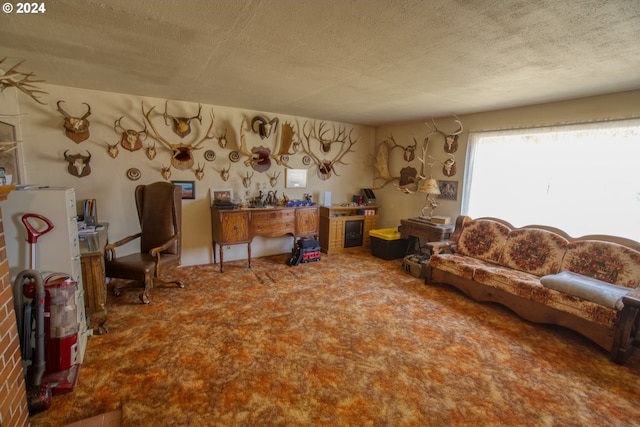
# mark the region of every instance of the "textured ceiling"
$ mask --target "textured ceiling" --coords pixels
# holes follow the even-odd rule
[[[640,0],[419,0],[191,0],[178,2],[167,0],[58,0],[45,2],[45,14],[0,14],[0,58],[6,56],[13,60],[27,59],[21,68],[32,72],[52,84],[180,100],[358,124],[372,125],[444,115],[470,113],[640,88]]]

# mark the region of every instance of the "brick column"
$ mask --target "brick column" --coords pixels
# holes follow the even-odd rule
[[[0,426],[29,426],[25,379],[24,378],[14,306],[11,280],[10,280],[2,218],[2,204],[0,204]],[[6,200],[9,192],[16,187],[10,186],[0,186],[0,201]]]

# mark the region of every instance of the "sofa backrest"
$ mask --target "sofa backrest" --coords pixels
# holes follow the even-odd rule
[[[565,255],[566,247],[569,242],[567,239],[552,231],[532,228],[523,228],[511,230],[508,236],[500,262],[504,266],[539,276],[558,273],[562,265],[563,259]]]
[[[461,233],[457,243],[457,252],[464,255],[495,263],[499,262],[509,233],[511,228],[500,222],[488,219],[477,219],[465,222]]]
[[[566,253],[560,270],[570,271],[620,286],[632,288],[640,287],[640,252],[623,245],[611,242],[596,240],[580,240],[568,243]]]

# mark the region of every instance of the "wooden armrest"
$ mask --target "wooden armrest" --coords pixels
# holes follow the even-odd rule
[[[141,237],[141,233],[136,233],[138,234],[128,236],[116,242],[105,245],[105,255],[106,259],[111,260],[116,258],[116,253],[115,248],[123,245],[137,238]]]
[[[161,252],[167,249],[177,241],[179,236],[177,234],[173,236],[169,240],[162,245],[151,249],[149,252],[150,255],[159,258]]]
[[[631,306],[635,307],[640,308],[640,288],[635,288],[627,294],[622,298],[623,304],[626,306]]]
[[[455,245],[450,243],[452,242],[448,241],[428,242],[426,243],[426,247],[430,250],[432,254],[437,254],[441,253],[445,251],[454,251],[455,249]]]

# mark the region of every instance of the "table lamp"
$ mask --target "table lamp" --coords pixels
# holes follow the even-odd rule
[[[424,218],[429,219],[432,217],[434,209],[438,206],[436,196],[441,194],[438,185],[437,180],[433,178],[429,178],[424,181],[422,185],[418,191],[426,194],[426,201],[424,206],[421,212],[422,213],[421,217]]]

